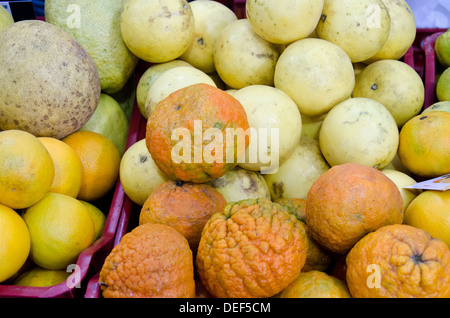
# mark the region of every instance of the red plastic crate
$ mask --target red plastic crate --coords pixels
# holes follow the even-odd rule
[[[435,84],[435,78],[436,72],[442,68],[438,61],[436,64],[436,57],[434,47],[437,37],[444,33],[444,31],[440,31],[430,35],[425,38],[423,42],[425,55],[425,73],[424,77],[425,93],[424,109],[428,107],[437,102]]]
[[[416,36],[414,41],[412,45],[414,52],[414,63],[415,67],[414,67],[423,80],[425,82],[425,49],[424,45],[425,39],[429,36],[439,32],[445,31],[445,29],[433,28],[419,28],[416,32]]]

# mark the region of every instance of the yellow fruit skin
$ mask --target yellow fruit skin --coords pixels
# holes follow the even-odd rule
[[[48,193],[44,198],[34,205],[30,207],[24,212],[23,217],[30,231],[31,245],[30,256],[33,262],[42,268],[51,269],[66,269],[69,264],[75,263],[79,255],[83,250],[91,245],[94,239],[94,224],[92,219],[85,207],[79,200],[66,195],[55,193]]]
[[[15,279],[13,284],[19,286],[25,286],[46,287],[55,285],[65,281],[69,277],[70,273],[65,270],[51,270],[45,269],[38,267],[36,267],[23,273]]]
[[[434,111],[416,116],[410,119],[402,128],[399,135],[399,143],[398,154],[401,161],[408,170],[417,175],[422,177],[431,178],[450,173],[450,113],[443,111]]]
[[[439,101],[450,101],[450,67],[446,68],[439,78],[436,84],[436,95]]]
[[[4,7],[0,6],[0,30],[8,26],[9,25],[14,23],[14,19]]]
[[[18,213],[12,209],[6,206],[0,204],[0,282],[2,282],[13,276],[22,266],[25,262],[29,254],[30,248],[30,237],[29,232],[25,223]]]
[[[345,283],[339,279],[324,272],[314,270],[307,272],[301,272],[299,276],[279,294],[279,298],[352,298]]]
[[[125,43],[131,52],[142,60],[153,63],[163,63],[178,58],[189,46],[194,38],[194,20],[192,11],[187,1],[173,0],[156,1],[138,0],[127,0],[124,5],[120,20],[120,28],[122,37]]]
[[[50,137],[39,137],[38,139],[41,141],[49,152],[54,164],[55,173],[52,185],[49,190],[49,191],[68,195],[72,197],[76,198],[80,190],[82,178],[82,166],[80,158],[70,146],[56,138]]]
[[[29,207],[41,199],[51,187],[55,175],[53,161],[49,153],[45,147],[36,137],[29,133],[21,130],[8,130],[0,132],[0,203],[14,209],[21,209]]]
[[[409,205],[405,212],[404,223],[427,231],[432,237],[442,240],[450,249],[450,191],[431,191],[427,190],[418,195]]]
[[[105,226],[106,221],[106,217],[104,213],[98,208],[94,205],[90,203],[85,201],[79,200],[86,208],[92,219],[93,220],[95,233],[94,240],[96,240],[101,237]]]

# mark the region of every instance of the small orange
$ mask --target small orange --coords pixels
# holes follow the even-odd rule
[[[450,191],[433,191],[427,190],[415,197],[411,202],[405,212],[404,223],[427,231],[430,235],[445,242],[450,249]]]
[[[431,178],[450,173],[450,113],[443,111],[432,111],[414,117],[405,123],[400,132],[398,154],[401,161],[408,170],[417,175],[422,177]]]
[[[51,186],[54,178],[55,171],[53,161],[48,151],[38,138],[27,132],[19,130],[6,130],[0,132],[0,204],[3,204],[13,209],[21,209],[29,207],[38,201],[47,193]]]
[[[58,139],[51,137],[38,137],[38,138],[48,150],[52,158],[55,169],[55,174],[52,185],[49,191],[68,195],[72,197],[76,198],[80,190],[82,178],[82,164],[78,155],[70,146]]]
[[[357,242],[347,255],[346,262],[347,266],[346,275],[346,282],[352,296],[356,298],[446,298],[450,297],[450,250],[442,240],[432,238],[426,231],[404,224],[386,225],[367,235]]]
[[[298,276],[305,263],[308,246],[306,235],[302,222],[298,221],[296,217],[278,204],[265,199],[248,199],[227,204],[223,212],[214,214],[205,225],[200,242],[196,258],[196,266],[197,272],[206,289],[214,296],[219,298],[230,297],[234,298],[265,297],[271,297],[277,294]]]
[[[309,191],[306,200],[306,222],[313,238],[322,246],[335,253],[344,254],[360,239],[365,235],[385,225],[399,223],[403,221],[403,199],[396,184],[380,171],[372,167],[354,163],[348,163],[334,166],[323,174],[314,182]]]
[[[80,189],[77,198],[86,201],[93,201],[101,198],[107,194],[114,186],[118,178],[119,174],[121,156],[119,151],[112,141],[106,137],[98,133],[90,131],[77,131],[61,140],[73,148],[80,158],[82,163],[82,179]]]
[[[179,232],[172,227],[167,225],[154,223],[146,223],[138,226],[123,236],[119,244],[115,246],[105,260],[100,273],[99,280],[103,297],[108,298],[191,298],[195,297],[195,287],[193,261],[193,257],[187,241]]]
[[[173,227],[179,231],[188,241],[192,251],[196,252],[203,228],[206,223],[213,214],[217,212],[222,212],[227,203],[224,197],[210,185],[206,184],[185,183],[181,181],[167,180],[155,189],[149,196],[142,208],[139,217],[139,224],[143,224],[148,222],[165,224]]]
[[[321,271],[313,270],[314,271],[303,272],[290,284],[284,289],[281,292],[278,296],[280,298],[351,298],[348,288],[344,282],[337,278]]]

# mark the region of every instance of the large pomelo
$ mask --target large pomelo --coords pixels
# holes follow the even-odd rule
[[[0,33],[0,109],[0,129],[4,130],[13,129],[25,130],[37,136],[54,137],[60,139],[78,130],[87,122],[94,112],[97,106],[101,92],[99,76],[95,63],[83,47],[70,35],[59,28],[49,23],[36,20],[26,20],[14,23],[3,29]]]

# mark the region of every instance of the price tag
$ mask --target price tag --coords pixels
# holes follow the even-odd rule
[[[420,182],[417,183],[409,186],[404,187],[402,188],[413,189],[432,190],[443,191],[450,190],[450,174],[448,174],[428,180]]]

